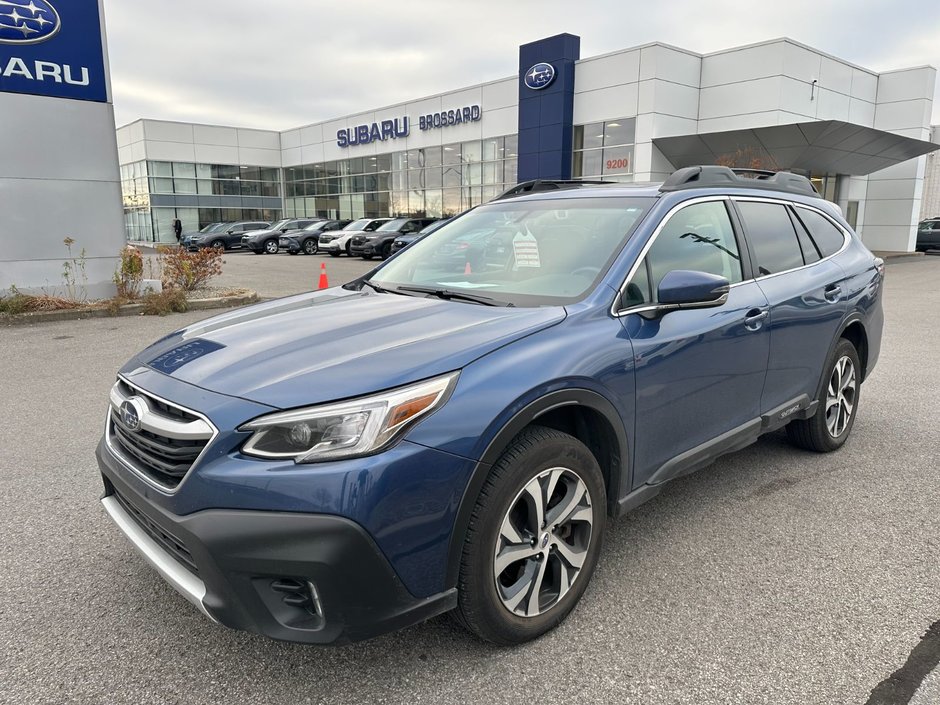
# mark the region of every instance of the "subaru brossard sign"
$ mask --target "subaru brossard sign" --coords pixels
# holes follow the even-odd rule
[[[342,148],[407,137],[410,133],[411,120],[407,115],[399,118],[337,130],[337,145]],[[482,116],[481,106],[471,105],[420,116],[418,122],[419,129],[423,131],[444,128],[465,123],[479,121]]]
[[[0,92],[8,92],[103,102],[108,101],[98,0],[0,0]]]

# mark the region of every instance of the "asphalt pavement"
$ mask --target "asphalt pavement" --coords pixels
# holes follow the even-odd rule
[[[920,684],[915,705],[940,703],[940,679],[925,666],[913,687],[891,700],[872,700],[898,672],[917,659],[915,652],[928,628],[940,619],[940,454],[937,367],[940,340],[940,258],[920,258],[888,267],[885,334],[881,360],[861,392],[859,414],[850,440],[837,454],[819,455],[796,450],[778,433],[669,486],[659,497],[610,525],[598,570],[581,604],[562,627],[533,643],[510,649],[480,643],[443,617],[399,633],[339,649],[279,643],[212,624],[161,581],[110,522],[98,503],[101,487],[93,452],[104,425],[108,390],[120,365],[141,346],[207,313],[76,321],[0,329],[0,703],[475,703],[810,704],[899,705]],[[369,264],[330,258],[228,254],[222,285],[248,286],[269,297],[311,288],[324,260],[333,285],[366,270]]]

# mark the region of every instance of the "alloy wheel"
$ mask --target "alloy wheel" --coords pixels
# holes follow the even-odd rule
[[[854,364],[848,356],[842,356],[836,363],[831,374],[827,390],[826,409],[826,425],[830,435],[834,438],[840,437],[847,427],[851,419],[855,406],[857,387],[857,378]]]
[[[554,467],[540,473],[526,484],[512,502],[501,524],[494,557],[494,570],[497,592],[504,607],[519,617],[535,617],[553,608],[564,596],[578,577],[588,554],[593,526],[592,498],[586,484],[576,472],[568,468]]]
[[[268,240],[264,245],[265,251],[270,254],[276,254],[279,249],[279,245],[277,241],[273,240]]]

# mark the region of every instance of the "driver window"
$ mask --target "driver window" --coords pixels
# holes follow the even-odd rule
[[[660,232],[638,271],[644,273],[639,282],[637,273],[627,288],[631,294],[623,302],[630,306],[641,304],[655,303],[659,284],[667,273],[674,270],[694,270],[723,276],[732,284],[743,280],[740,255],[726,206],[723,201],[711,201],[690,205],[680,210],[671,217]],[[642,300],[633,300],[642,295]]]

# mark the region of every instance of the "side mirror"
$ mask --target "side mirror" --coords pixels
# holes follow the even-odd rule
[[[721,305],[727,300],[730,289],[730,282],[722,276],[698,271],[684,270],[674,270],[667,273],[662,279],[658,288],[658,301],[660,305],[672,308],[701,308]]]

